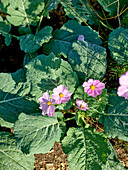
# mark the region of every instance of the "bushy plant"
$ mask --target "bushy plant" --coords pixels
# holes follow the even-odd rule
[[[64,0],[35,0],[1,0],[0,6],[2,11],[6,14],[6,19],[0,18],[0,32],[5,38],[5,44],[9,46],[12,38],[16,38],[19,42],[21,50],[25,52],[23,68],[18,70],[14,73],[0,73],[0,124],[4,127],[13,127],[14,134],[4,132],[0,132],[0,169],[33,169],[34,161],[34,154],[47,153],[53,146],[56,141],[62,143],[63,150],[68,156],[68,162],[71,170],[90,170],[125,169],[119,160],[111,144],[107,137],[122,139],[128,142],[128,46],[127,8],[128,2],[123,0],[121,2],[112,0],[106,1],[98,0],[103,11],[96,11],[88,1],[84,0]],[[50,18],[49,11],[55,9],[59,3],[64,7],[65,15],[69,17],[67,22],[59,29],[54,30],[51,26],[41,26],[44,17]],[[87,117],[96,118],[104,127],[104,134],[95,130],[86,120]],[[107,77],[109,66],[117,76],[114,88],[107,84]],[[104,35],[103,26],[109,29],[109,36],[102,37],[97,31],[92,29],[97,27]],[[107,21],[112,18],[116,18],[120,26],[115,28]],[[11,27],[18,29],[17,35],[11,34]],[[110,63],[115,59],[116,65],[110,67]],[[65,122],[70,121],[72,126],[69,128]],[[109,47],[112,60],[107,52]],[[74,118],[75,124],[71,123]],[[64,115],[69,115],[67,119]],[[112,73],[109,79],[112,79]]]

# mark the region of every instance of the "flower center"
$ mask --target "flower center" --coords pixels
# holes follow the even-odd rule
[[[93,90],[95,90],[95,86],[93,85],[89,87]]]
[[[47,103],[48,107],[49,106],[52,104],[49,100]]]
[[[63,95],[61,92],[59,95],[62,99]]]
[[[82,105],[79,107],[83,108],[85,106]]]

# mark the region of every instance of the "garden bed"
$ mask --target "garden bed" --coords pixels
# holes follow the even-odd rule
[[[108,47],[108,37],[112,30],[113,27],[113,30],[117,28],[119,23],[119,18],[117,17],[108,21],[109,28],[104,27],[102,23],[98,29],[96,24],[92,25],[93,30],[98,31],[102,39],[102,44],[101,46],[105,48],[107,53],[107,66],[105,74],[102,80],[105,84],[107,89],[111,91],[111,89],[116,90],[119,85],[118,80],[120,75],[128,70],[128,63],[125,67],[113,59],[112,55],[110,54],[110,50]],[[5,46],[4,37],[0,34],[0,61],[1,65],[0,70],[1,73],[13,73],[20,69],[24,67],[25,63],[24,57],[26,53],[26,47],[20,47],[19,42],[15,37],[13,37],[9,46]],[[44,154],[34,154],[35,157],[34,170],[70,170],[67,159],[68,155],[64,153],[62,148],[61,143],[55,142],[53,147],[48,153]],[[60,3],[56,9],[50,11],[49,15],[50,19],[44,17],[40,25],[40,28],[44,28],[45,26],[49,26],[53,28],[53,31],[61,29],[64,24],[71,20],[70,15],[64,10],[67,6],[62,7]],[[120,161],[127,170],[128,168],[128,142],[124,140],[120,139],[116,137],[112,138],[108,137],[108,139],[112,145]],[[84,120],[88,125],[96,130],[96,132],[100,132],[104,134],[104,126],[102,122],[98,123],[98,118],[88,116],[84,115]],[[76,122],[73,120],[71,114],[69,117],[69,112],[76,112],[77,108],[70,107],[70,109],[66,109],[66,114],[64,110],[63,112],[65,120],[68,119],[72,119],[66,122],[67,127],[66,131],[71,127],[77,127],[82,121],[75,117]],[[103,7],[96,1],[94,0],[89,3],[90,6],[94,8],[98,11],[103,10]],[[51,49],[49,48],[47,52],[47,46],[43,49],[38,49],[35,51],[41,54],[44,49],[45,56]],[[18,35],[18,27],[12,26],[11,34]],[[69,60],[65,56],[65,50],[59,56],[64,62]],[[13,132],[12,128],[0,127],[0,131]],[[4,12],[0,11],[3,19],[6,19],[6,15]],[[109,17],[109,13],[107,10],[104,14],[106,18]],[[32,32],[35,33],[35,27],[31,25]],[[83,22],[80,23],[83,26],[87,25]],[[127,26],[126,22],[124,25]],[[80,82],[83,80],[81,78]],[[81,77],[84,75],[80,75]],[[82,4],[79,5],[82,6]],[[77,73],[77,68],[76,71]],[[79,70],[78,73],[79,75]],[[100,97],[99,100],[100,102]],[[55,49],[54,50],[55,53]]]

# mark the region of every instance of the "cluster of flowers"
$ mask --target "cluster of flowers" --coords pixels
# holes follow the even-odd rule
[[[48,92],[43,93],[43,96],[38,99],[40,103],[41,103],[39,108],[42,110],[42,115],[48,114],[48,116],[53,116],[55,111],[55,109],[54,104],[58,104],[65,103],[70,100],[70,98],[72,94],[69,90],[68,92],[68,88],[63,86],[64,85],[60,85],[56,87],[58,88],[54,88],[53,90],[52,99],[50,99]],[[84,87],[84,92],[91,96],[96,97],[102,93],[102,89],[104,89],[106,85],[98,80],[89,79],[86,83],[85,81],[82,86]],[[118,96],[125,97],[125,99],[128,99],[128,70],[126,73],[120,76],[119,81],[120,86],[118,88],[117,92]],[[86,111],[88,109],[89,109],[88,105],[84,100],[80,100],[76,99],[76,104],[78,109]]]
[[[43,96],[38,99],[40,103],[41,103],[39,108],[42,110],[42,115],[48,114],[48,116],[53,116],[55,111],[55,109],[54,104],[58,104],[65,103],[70,100],[70,98],[72,94],[69,90],[68,92],[68,88],[63,86],[64,85],[60,85],[56,87],[58,88],[54,88],[53,90],[52,99],[50,99],[48,92],[43,93]],[[89,79],[88,82],[84,82],[82,86],[84,87],[84,91],[88,93],[87,94],[91,96],[96,97],[102,93],[102,89],[106,88],[105,87],[105,84],[100,82],[101,81],[97,80]],[[77,98],[76,103],[78,109],[86,111],[88,108],[89,110],[88,105],[84,100],[78,100]]]

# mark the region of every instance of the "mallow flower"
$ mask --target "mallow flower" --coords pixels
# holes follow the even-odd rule
[[[84,100],[80,100],[76,99],[77,108],[81,110],[85,110],[83,111],[89,110],[87,103],[86,104]]]
[[[84,87],[84,91],[89,95],[95,97],[96,97],[102,93],[102,89],[106,88],[105,87],[105,84],[101,82],[98,80],[89,79],[86,83],[85,81],[82,86]]]
[[[61,85],[57,86],[57,88],[55,88],[54,87],[52,96],[53,98],[56,102],[56,104],[66,103],[69,99],[70,101],[70,97],[72,94],[69,90],[68,92],[68,88],[63,86],[64,85]]]
[[[79,35],[78,38],[79,41],[84,41],[84,36],[83,35]]]
[[[125,97],[125,99],[128,99],[128,70],[126,73],[121,75],[119,79],[119,83],[120,85],[117,90],[117,92],[118,96]]]
[[[47,113],[49,117],[50,117],[54,115],[55,107],[51,104],[55,104],[55,100],[54,99],[50,99],[48,92],[43,93],[43,96],[38,99],[40,103],[41,103],[39,108],[42,110],[42,115],[45,115]]]

